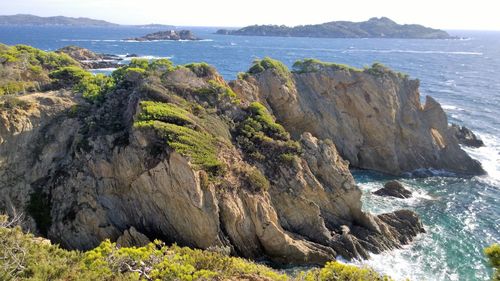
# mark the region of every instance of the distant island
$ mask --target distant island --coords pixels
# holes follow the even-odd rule
[[[446,31],[430,28],[415,24],[408,24],[400,25],[385,16],[380,18],[372,18],[367,21],[362,22],[336,21],[320,24],[310,25],[303,25],[292,27],[281,25],[254,25],[235,30],[221,29],[216,32],[217,34],[228,35],[261,36],[288,37],[304,37],[327,38],[400,38],[423,39],[447,39],[456,38],[449,35]]]
[[[168,30],[166,31],[162,31],[148,34],[142,37],[130,38],[124,39],[126,40],[141,41],[146,41],[167,40],[171,40],[175,41],[182,40],[189,40],[196,41],[194,40],[199,40],[201,39],[197,37],[189,30],[182,30],[178,31],[174,30]]]
[[[6,25],[29,26],[33,25],[40,26],[71,26],[94,27],[110,27],[131,26],[145,28],[156,28],[171,29],[175,26],[167,25],[156,24],[138,25],[122,25],[105,21],[82,17],[74,18],[75,17],[58,16],[44,17],[28,14],[17,14],[15,15],[0,15],[0,25]]]

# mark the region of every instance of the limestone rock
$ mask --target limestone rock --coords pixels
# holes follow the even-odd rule
[[[114,68],[119,67],[119,62],[123,59],[115,55],[102,54],[98,54],[88,49],[76,46],[67,46],[55,51],[59,53],[64,53],[76,60],[81,64],[83,68],[90,69],[110,68]]]
[[[376,195],[390,197],[402,198],[402,199],[406,198],[410,198],[412,194],[412,192],[406,189],[405,189],[403,185],[397,181],[390,181],[386,183],[385,183],[383,188],[380,189],[374,192],[372,192]]]
[[[134,246],[141,247],[146,245],[150,243],[151,242],[148,238],[148,237],[141,233],[137,231],[134,227],[130,227],[129,229],[124,231],[122,235],[118,238],[116,242],[118,246],[123,247],[129,247]]]
[[[418,169],[442,169],[462,174],[473,175],[485,173],[478,161],[474,160],[462,150],[448,125],[447,118],[439,103],[428,96],[424,105],[420,104],[419,81],[409,79],[387,69],[382,66],[375,66],[365,71],[319,64],[314,70],[290,73],[289,77],[283,77],[273,69],[268,69],[258,74],[233,82],[232,86],[242,99],[250,101],[261,101],[273,112],[279,122],[297,138],[306,131],[321,139],[332,139],[341,156],[349,162],[351,166],[397,175],[411,172]]]

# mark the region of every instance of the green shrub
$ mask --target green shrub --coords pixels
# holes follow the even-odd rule
[[[49,77],[54,80],[55,84],[60,87],[72,87],[80,83],[83,79],[91,77],[92,75],[91,73],[79,67],[75,66],[71,66],[67,67],[64,67],[54,71],[49,74]]]
[[[499,281],[500,279],[500,244],[496,243],[484,249],[484,252],[486,256],[489,260],[490,265],[494,268],[493,280],[495,281]]]
[[[359,267],[352,265],[345,264],[338,262],[329,262],[321,269],[317,269],[306,272],[301,273],[297,279],[307,280],[307,281],[311,280],[312,281],[316,280],[321,281],[380,281],[392,281],[393,279],[386,275],[382,275],[378,273],[372,269],[367,267]]]
[[[137,58],[133,58],[129,64],[128,67],[131,68],[137,68],[141,69],[146,70],[149,68],[149,63],[150,63],[148,59]]]
[[[194,121],[189,117],[190,113],[187,111],[174,104],[150,101],[141,101],[140,104],[141,110],[142,110],[138,117],[140,121],[144,121],[155,120],[170,123],[182,126],[187,125],[194,125]]]
[[[260,170],[254,167],[251,168],[246,170],[244,170],[244,174],[246,178],[246,179],[255,190],[260,191],[265,191],[269,190],[270,186],[270,183],[268,179],[262,174]]]
[[[359,72],[362,70],[343,64],[331,63],[327,62],[323,62],[317,59],[307,58],[309,59],[300,60],[296,61],[293,65],[293,71],[297,73],[306,73],[317,72],[322,70],[326,70],[328,69],[333,70],[354,71]]]
[[[200,132],[190,128],[174,124],[157,121],[138,121],[133,125],[137,128],[145,128],[154,129],[159,136],[166,141],[166,144],[174,150],[187,157],[197,166],[202,169],[203,169],[213,176],[220,176],[224,171],[225,165],[217,159],[217,140],[211,135],[205,132]]]
[[[189,69],[194,73],[195,73],[197,77],[207,77],[216,73],[215,69],[213,67],[206,63],[202,62],[203,63],[193,63],[185,65],[183,66]]]
[[[297,155],[301,153],[301,148],[299,143],[290,139],[289,133],[279,124],[275,122],[272,116],[264,106],[257,102],[250,104],[247,110],[248,114],[245,119],[238,124],[236,131],[236,141],[246,154],[251,158],[257,161],[261,161],[265,159],[272,160],[279,160],[283,162],[284,159],[280,155],[284,154]]]
[[[301,273],[295,278],[280,273],[265,266],[240,258],[233,257],[214,251],[206,251],[176,246],[167,246],[158,240],[143,247],[119,247],[108,240],[104,241],[97,247],[86,252],[64,250],[43,240],[35,238],[30,234],[24,234],[20,227],[9,227],[5,216],[0,216],[0,280],[10,281],[21,280],[88,281],[163,280],[185,280],[189,281],[198,280],[263,280],[284,281],[289,280],[326,281],[337,280],[345,281],[392,280],[388,277],[379,275],[369,268],[360,268],[335,262],[327,263],[324,268]]]

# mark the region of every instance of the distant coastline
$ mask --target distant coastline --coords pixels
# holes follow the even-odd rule
[[[84,27],[125,27],[130,26],[142,28],[153,28],[172,29],[176,27],[172,25],[153,24],[139,25],[124,25],[113,23],[107,21],[81,17],[76,18],[72,17],[60,16],[43,17],[29,14],[17,14],[15,15],[0,15],[0,26],[61,26]]]
[[[385,17],[380,18],[372,18],[367,21],[361,22],[336,21],[320,24],[290,27],[283,25],[254,25],[235,30],[229,29],[219,29],[215,34],[226,35],[259,36],[286,37],[301,37],[324,38],[392,38],[415,39],[457,39],[457,37],[450,36],[447,32],[443,30],[430,28],[415,24],[407,24],[401,25]]]

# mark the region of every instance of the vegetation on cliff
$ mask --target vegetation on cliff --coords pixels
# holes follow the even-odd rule
[[[108,240],[101,243],[97,248],[84,252],[65,250],[56,245],[52,245],[49,241],[26,234],[18,227],[7,221],[6,216],[0,216],[0,279],[8,281],[13,280],[90,280],[107,280],[111,281],[132,280],[275,280],[283,281],[288,280],[326,281],[343,280],[391,280],[386,276],[382,276],[368,268],[360,268],[335,262],[330,262],[321,269],[316,269],[300,273],[297,277],[292,277],[267,267],[241,258],[231,257],[216,251],[205,251],[173,245],[169,246],[158,240],[143,247],[120,247]]]
[[[52,52],[45,52],[29,46],[24,45],[8,46],[0,44],[0,96],[5,95],[23,93],[29,92],[37,90],[41,90],[48,86],[51,82],[49,76],[50,72],[64,67],[73,66],[79,66],[77,62],[65,54],[60,54]]]

